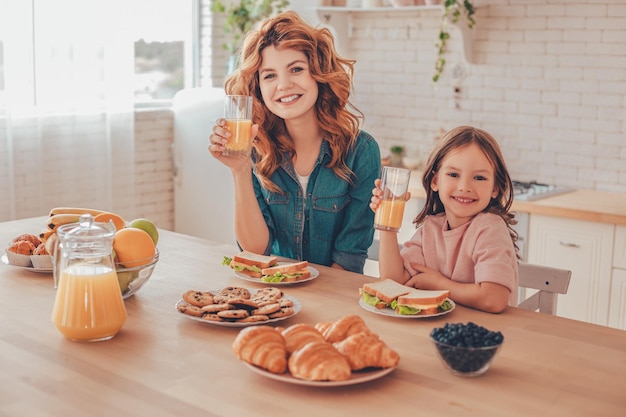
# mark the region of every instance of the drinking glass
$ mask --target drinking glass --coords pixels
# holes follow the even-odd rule
[[[381,230],[397,232],[400,230],[403,218],[403,215],[406,202],[410,176],[410,170],[396,167],[385,166],[382,171],[381,182],[380,186],[383,191],[382,199],[375,213],[374,224],[374,228]]]
[[[233,156],[240,155],[249,156],[251,151],[251,135],[253,99],[251,96],[235,95],[228,95],[225,97],[224,110],[224,117],[226,120],[226,126],[232,135],[225,147],[223,155]]]

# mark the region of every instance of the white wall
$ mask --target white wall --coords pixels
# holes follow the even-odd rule
[[[440,10],[419,11],[359,12],[352,14],[352,38],[340,40],[348,46],[348,56],[357,60],[354,102],[365,114],[365,129],[374,135],[385,149],[395,144],[405,144],[413,152],[419,147],[429,147],[440,128],[448,129],[463,123],[483,128],[492,133],[501,143],[513,177],[523,180],[537,180],[582,188],[626,192],[626,46],[626,0],[474,0],[477,8],[473,47],[475,63],[468,64],[463,57],[460,31],[452,27],[447,69],[462,69],[467,76],[461,83],[460,109],[455,107],[453,75],[448,71],[435,87],[431,81]]]

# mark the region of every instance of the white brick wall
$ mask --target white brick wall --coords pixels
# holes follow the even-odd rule
[[[435,87],[430,81],[434,60],[439,10],[400,11],[352,14],[353,36],[341,43],[349,48],[343,53],[357,60],[354,103],[366,114],[365,128],[376,137],[385,149],[396,144],[405,144],[411,153],[420,148],[429,147],[439,128],[448,129],[460,124],[469,124],[486,129],[500,141],[513,177],[522,180],[536,180],[584,188],[626,192],[626,69],[626,3],[622,0],[536,0],[476,0],[477,9],[473,43],[474,63],[467,63],[462,54],[461,33],[452,27],[446,74]],[[460,109],[455,108],[451,70],[458,65],[468,73],[461,85]],[[410,28],[395,33],[392,28]]]

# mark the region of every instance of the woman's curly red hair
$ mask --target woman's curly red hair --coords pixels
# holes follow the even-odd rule
[[[284,120],[270,112],[264,104],[259,85],[259,71],[262,61],[262,52],[266,47],[290,48],[303,52],[307,58],[312,78],[317,82],[319,91],[315,107],[316,114],[323,136],[329,142],[333,157],[327,166],[333,169],[336,175],[350,183],[352,173],[345,163],[345,155],[354,146],[363,115],[349,100],[355,61],[341,57],[335,50],[333,36],[327,28],[310,26],[295,12],[287,11],[265,20],[257,29],[249,32],[244,36],[240,52],[239,67],[225,82],[225,90],[227,94],[251,95],[255,98],[253,110],[253,122],[259,125],[259,130],[254,146],[256,172],[264,187],[273,191],[280,191],[270,178],[283,161],[284,156],[291,158],[294,153],[294,147],[287,133]]]

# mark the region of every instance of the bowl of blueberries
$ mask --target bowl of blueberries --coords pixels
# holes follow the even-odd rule
[[[484,374],[489,368],[497,352],[502,345],[504,340],[502,333],[498,331],[491,331],[484,327],[471,322],[465,323],[447,323],[442,327],[432,329],[430,336],[442,362],[453,374],[472,377]]]

